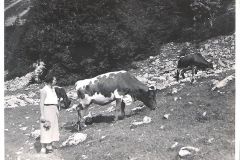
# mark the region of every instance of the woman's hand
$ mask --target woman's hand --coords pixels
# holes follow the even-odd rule
[[[41,116],[40,119],[41,123],[45,123],[45,121],[46,121],[44,116]]]

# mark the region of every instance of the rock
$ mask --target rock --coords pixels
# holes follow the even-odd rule
[[[84,159],[87,159],[89,157],[85,155],[82,155],[83,160]]]
[[[225,64],[221,61],[220,57],[218,60],[218,64],[223,67],[225,67]]]
[[[17,155],[24,153],[22,151],[18,151],[14,153],[18,154]]]
[[[171,149],[173,149],[177,147],[178,143],[179,142],[175,142],[171,147]]]
[[[35,138],[36,140],[39,136],[40,138],[40,130],[36,130],[32,132],[31,133],[31,137]]]
[[[131,124],[135,126],[139,125],[144,124],[142,121],[138,122],[135,121]]]
[[[150,56],[149,59],[154,59],[154,56]]]
[[[35,93],[31,91],[31,92],[28,93],[28,97],[32,98],[33,97],[36,95]]]
[[[192,154],[200,151],[200,149],[190,146],[186,146],[188,147],[182,147],[179,152],[179,155],[182,159],[184,157]]]
[[[215,84],[213,88],[210,90],[215,91],[213,90],[218,89],[224,87],[231,81],[235,78],[234,74],[231,75],[227,77]]]
[[[214,139],[215,138],[210,138],[208,141],[208,143],[212,143],[212,142]]]
[[[173,88],[172,90],[172,94],[174,94],[178,92],[177,88]]]
[[[178,99],[178,97],[174,97],[174,101],[177,101]]]
[[[166,80],[169,81],[175,81],[175,78],[171,75],[167,75]]]
[[[61,144],[61,147],[66,146],[76,145],[80,143],[81,142],[85,141],[87,137],[87,134],[81,133],[76,133],[70,136],[69,137],[68,139]]]
[[[136,121],[132,122],[131,126],[130,124],[130,129],[136,128],[136,126],[144,124],[147,124],[151,122],[151,118],[146,116],[143,118],[143,121],[137,122]]]
[[[208,43],[204,45],[206,51],[207,49],[208,51],[208,48],[210,45]]]
[[[204,117],[205,117],[207,113],[206,111],[202,114],[203,116]]]
[[[152,81],[148,80],[147,83],[151,85],[155,85],[156,83],[156,81]]]
[[[21,130],[25,131],[28,127],[20,127],[22,128],[18,128]]]
[[[148,79],[149,75],[150,74],[146,73],[142,76],[147,79]]]
[[[165,114],[163,117],[166,119],[168,119],[170,115],[171,114]]]
[[[146,116],[143,118],[143,123],[148,124],[146,123],[150,123],[152,119],[150,117]]]
[[[180,158],[181,157],[186,157],[184,156],[192,155],[190,154],[192,153],[187,150],[180,150],[179,153]]]
[[[165,76],[162,76],[158,77],[152,77],[153,82],[154,81],[161,82],[166,81],[166,77]]]

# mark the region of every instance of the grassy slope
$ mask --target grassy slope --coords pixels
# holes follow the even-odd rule
[[[201,149],[199,153],[192,157],[188,157],[188,159],[207,159],[211,160],[228,159],[233,159],[234,155],[234,106],[235,88],[234,81],[230,83],[227,87],[221,90],[222,93],[209,91],[211,87],[210,78],[203,78],[193,85],[186,83],[179,84],[173,87],[182,88],[179,92],[174,95],[170,94],[172,87],[161,91],[157,94],[158,108],[154,111],[145,110],[115,123],[93,123],[81,132],[89,134],[87,140],[80,145],[64,148],[60,148],[53,154],[47,155],[46,159],[61,159],[60,157],[67,159],[82,159],[82,155],[86,155],[90,159],[179,159],[177,154],[181,146],[190,145]],[[19,156],[25,158],[34,159],[38,158],[42,159],[42,155],[36,153],[39,149],[39,143],[25,134],[30,133],[32,127],[38,130],[38,123],[36,123],[39,117],[39,110],[38,106],[28,106],[24,107],[11,109],[5,109],[5,128],[9,130],[5,132],[5,149],[6,155],[10,155],[7,159],[11,159],[10,157],[15,157],[18,150],[23,146],[23,153]],[[75,121],[77,117],[75,112],[71,112],[61,111],[60,127]],[[152,123],[137,127],[131,130],[130,125],[133,120],[141,120],[146,115],[152,118]],[[93,113],[107,115],[115,113],[103,113],[110,105],[103,107],[98,106],[90,109]],[[60,144],[72,134],[66,127],[62,127],[61,132],[61,139]],[[130,109],[141,104],[138,102],[127,108],[127,114],[130,115]],[[175,142],[179,143],[178,147],[173,150],[169,149]],[[19,130],[19,124],[28,127],[26,131]],[[230,71],[221,75],[221,79],[234,72]],[[168,120],[162,118],[165,113],[171,114]],[[181,97],[181,100],[174,101],[174,97]],[[201,115],[206,111],[205,118]],[[212,144],[207,141],[212,138]],[[30,149],[30,146],[35,146],[35,149]],[[163,124],[165,129],[160,129]],[[107,136],[103,139],[101,139],[102,136]],[[31,118],[25,119],[26,116]],[[187,103],[192,101],[192,104]],[[32,145],[27,143],[33,143]]]

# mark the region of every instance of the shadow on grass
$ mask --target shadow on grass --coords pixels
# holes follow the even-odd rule
[[[89,118],[91,117],[89,117],[85,119],[85,124],[88,125],[92,125],[94,123],[110,123],[114,122],[114,116],[112,115],[108,116],[104,115],[98,115],[96,116]],[[62,128],[64,128],[66,130],[70,130],[72,132],[78,132],[78,123],[76,122],[66,122],[68,123],[64,124]],[[83,128],[82,125],[81,128]]]
[[[92,125],[94,123],[114,123],[114,120],[115,116],[113,115],[105,115],[99,114],[101,115],[97,115],[93,117],[87,117],[85,120],[85,124],[88,125]],[[72,132],[78,132],[78,123],[76,122],[67,122],[67,123],[62,126],[64,127],[60,127],[66,130],[70,130]],[[146,111],[146,107],[138,109],[137,109],[133,111],[132,111],[124,117],[119,116],[118,118],[119,120],[123,120],[124,118],[128,118],[134,115],[142,114]],[[85,128],[83,127],[81,126],[81,128]]]

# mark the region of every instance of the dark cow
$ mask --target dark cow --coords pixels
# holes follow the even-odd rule
[[[126,71],[118,71],[116,72],[111,72],[104,74],[98,76],[91,79],[80,80],[75,83],[75,85],[79,99],[79,104],[77,108],[78,112],[78,129],[80,129],[80,122],[81,118],[85,115],[86,110],[90,104],[106,105],[116,100],[116,105],[115,120],[117,120],[119,112],[121,111],[121,116],[124,117],[126,112],[124,111],[125,107],[124,96],[131,96],[133,100],[138,100],[144,103],[148,107],[153,110],[157,107],[156,98],[156,89],[153,87],[148,87]]]
[[[68,97],[65,90],[64,89],[64,88],[57,86],[54,87],[54,88],[57,96],[59,100],[60,105],[59,103],[59,110],[60,108],[65,109],[69,108],[69,107],[71,103],[71,101]],[[64,106],[62,104],[63,102]]]
[[[179,78],[180,71],[181,69],[181,75],[183,79],[185,78],[184,73],[189,70],[192,70],[192,78],[191,82],[195,81],[193,77],[195,72],[196,75],[198,70],[202,70],[204,71],[208,68],[209,68],[213,69],[213,65],[212,63],[207,61],[200,53],[195,53],[197,54],[189,54],[184,56],[179,59],[177,67],[177,71],[176,78],[178,82]]]

